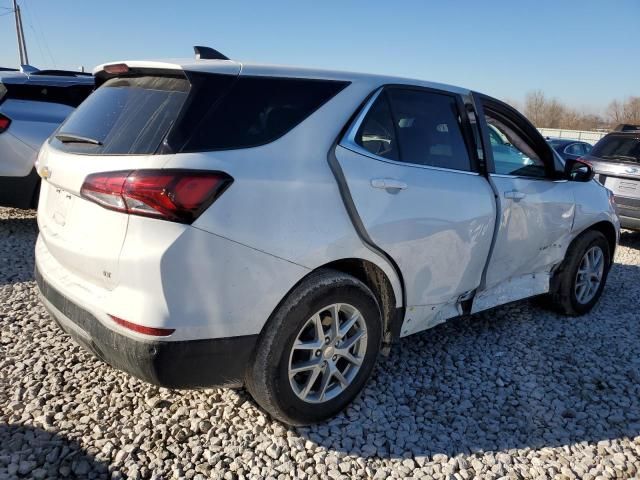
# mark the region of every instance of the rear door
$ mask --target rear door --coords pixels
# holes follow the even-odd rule
[[[406,334],[428,327],[440,313],[442,305],[457,303],[459,297],[478,286],[490,246],[495,216],[492,192],[485,178],[477,173],[471,152],[475,152],[461,97],[448,92],[410,87],[388,87],[377,92],[368,103],[336,150],[336,157],[342,169],[357,212],[370,239],[397,263],[405,283],[409,327],[401,333]],[[442,320],[452,314],[442,313]]]
[[[501,102],[482,96],[476,96],[485,144],[491,146],[487,150],[489,178],[493,185],[498,199],[499,219],[495,240],[483,283],[483,290],[474,301],[473,312],[502,303],[527,297],[548,291],[549,270],[562,260],[571,232],[575,210],[574,197],[571,184],[561,177],[551,148],[528,121],[516,111]]]
[[[127,229],[128,216],[99,206],[80,197],[80,191],[86,177],[91,173],[162,167],[167,159],[161,152],[171,150],[166,141],[169,132],[189,100],[193,82],[180,70],[146,72],[138,69],[108,80],[83,102],[53,135],[39,156],[37,169],[43,178],[38,215],[38,221],[42,238],[54,258],[66,268],[95,284],[111,289],[118,284],[118,260]]]

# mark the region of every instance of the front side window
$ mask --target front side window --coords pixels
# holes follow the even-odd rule
[[[378,156],[412,164],[468,171],[471,170],[471,162],[461,128],[461,121],[455,97],[445,94],[434,93],[416,89],[406,89],[393,87],[381,93],[366,116],[356,136],[356,143],[368,151]]]
[[[546,174],[545,164],[529,144],[519,135],[511,125],[500,116],[492,114],[490,110],[486,108],[486,120],[489,131],[490,143],[493,154],[495,173],[501,174],[544,178]]]

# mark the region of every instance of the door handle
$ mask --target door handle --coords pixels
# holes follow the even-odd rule
[[[516,200],[520,200],[526,197],[526,194],[522,192],[515,190],[511,190],[513,191],[508,191],[504,192],[504,197],[510,199]]]
[[[385,178],[378,178],[370,180],[372,187],[380,189],[385,189],[404,190],[408,188],[408,185],[404,182],[395,179]]]

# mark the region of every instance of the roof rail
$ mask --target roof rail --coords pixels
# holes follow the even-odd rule
[[[230,60],[229,58],[218,51],[212,48],[204,46],[193,46],[196,57],[196,60],[205,59]]]

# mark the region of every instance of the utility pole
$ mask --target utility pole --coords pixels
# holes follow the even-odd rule
[[[14,11],[16,27],[16,31],[18,42],[19,53],[20,61],[20,65],[27,65],[29,64],[27,51],[23,28],[20,8],[17,4],[17,0],[13,0]]]

